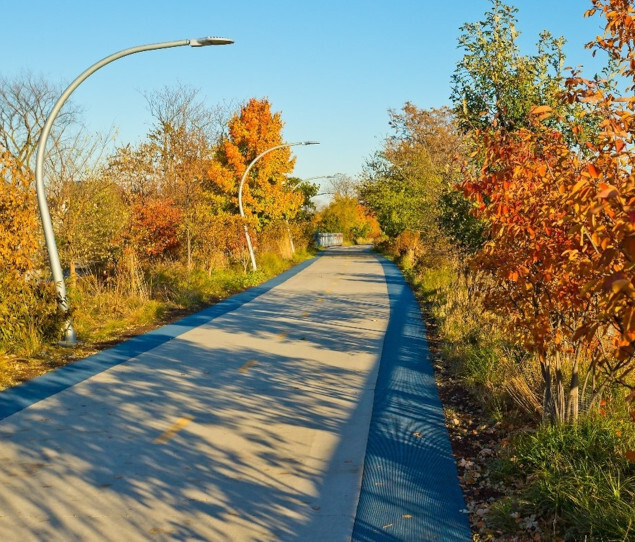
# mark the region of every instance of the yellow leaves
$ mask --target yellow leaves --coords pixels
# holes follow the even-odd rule
[[[16,163],[8,154],[0,154],[0,268],[3,272],[21,275],[33,268],[33,262],[37,248],[36,229],[35,192],[29,185],[30,179],[25,176]]]
[[[588,174],[593,178],[595,178],[599,177],[600,173],[596,166],[592,164],[588,164],[586,169]]]

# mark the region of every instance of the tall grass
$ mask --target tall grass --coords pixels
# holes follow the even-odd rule
[[[77,287],[71,294],[75,325],[79,340],[91,342],[110,340],[135,327],[148,325],[161,320],[172,311],[194,311],[261,283],[289,268],[294,263],[311,256],[311,252],[299,251],[291,261],[273,253],[260,254],[258,271],[245,273],[241,267],[228,267],[209,272],[199,269],[188,270],[185,265],[173,262],[157,264],[145,271],[143,288],[127,288],[118,281],[104,284],[89,276],[80,278]]]
[[[58,309],[53,285],[43,283],[32,284],[9,282],[5,284],[0,272],[0,389],[6,388],[51,369],[92,353],[105,342],[117,341],[206,306],[263,282],[315,253],[303,247],[291,259],[272,253],[260,253],[258,272],[245,272],[242,266],[226,267],[211,271],[194,269],[189,272],[186,266],[175,262],[156,264],[145,269],[142,274],[137,268],[133,280],[128,269],[106,281],[92,275],[79,277],[75,286],[68,288],[73,324],[80,342],[77,348],[70,350],[57,346],[65,316]]]
[[[64,317],[57,306],[55,290],[53,284],[34,280],[24,280],[15,276],[6,275],[0,272],[0,353],[23,355],[30,355],[38,350],[45,344],[58,337],[64,321]]]

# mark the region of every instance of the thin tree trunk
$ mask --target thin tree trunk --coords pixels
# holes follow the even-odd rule
[[[69,284],[73,289],[76,288],[77,282],[77,274],[76,263],[74,258],[71,258],[69,265]]]
[[[292,237],[290,226],[288,220],[286,220],[286,225],[288,233],[289,240],[291,251],[292,257],[295,253],[295,249]]]
[[[543,379],[545,386],[543,398],[543,420],[548,420],[552,422],[555,420],[555,414],[553,397],[551,368],[550,363],[546,360],[542,360],[540,362]]]
[[[575,422],[578,420],[579,412],[579,369],[577,356],[573,363],[569,394],[568,403],[568,421]]]
[[[192,266],[191,242],[191,235],[189,225],[186,230],[187,244],[187,264],[188,272],[191,272]]]

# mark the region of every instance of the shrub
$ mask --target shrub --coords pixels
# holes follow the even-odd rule
[[[29,355],[39,349],[44,343],[59,340],[65,319],[64,314],[59,310],[54,285],[50,283],[23,280],[15,280],[14,276],[0,273],[0,351]]]

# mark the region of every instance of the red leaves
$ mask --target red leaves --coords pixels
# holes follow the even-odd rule
[[[158,258],[167,256],[175,251],[179,245],[178,228],[181,221],[181,212],[171,199],[161,199],[157,198],[132,205],[132,221],[130,235],[132,243],[142,256],[149,258]]]

